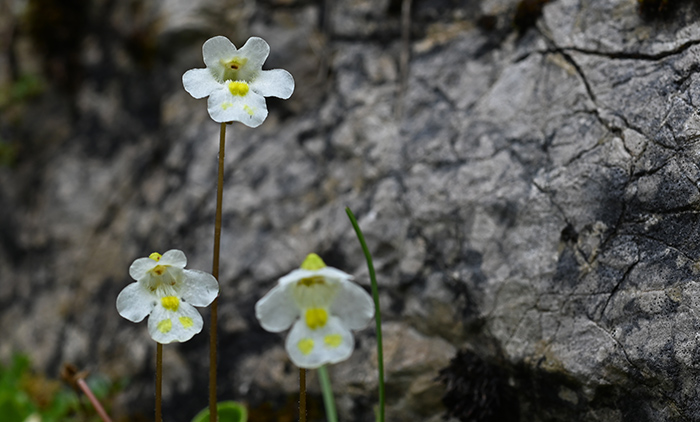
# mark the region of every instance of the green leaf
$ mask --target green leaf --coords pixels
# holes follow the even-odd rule
[[[247,422],[247,411],[244,405],[234,401],[226,401],[217,403],[218,422]],[[210,413],[208,407],[198,413],[193,419],[192,422],[208,422],[210,418]]]

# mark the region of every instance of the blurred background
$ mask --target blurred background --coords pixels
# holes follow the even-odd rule
[[[700,289],[696,282],[698,182],[697,58],[700,54],[700,8],[695,0],[411,0],[0,0],[0,419],[22,422],[26,414],[67,415],[79,404],[60,374],[66,363],[91,374],[87,378],[117,421],[153,421],[155,346],[144,323],[134,324],[118,316],[114,300],[130,280],[127,267],[137,258],[175,248],[185,251],[189,268],[211,271],[219,126],[208,117],[205,100],[195,100],[183,90],[181,76],[187,69],[203,67],[201,45],[213,35],[224,35],[239,47],[251,36],[262,36],[272,48],[264,69],[285,68],[295,77],[296,89],[290,100],[268,99],[269,118],[259,127],[227,126],[219,314],[219,399],[245,402],[253,421],[296,421],[298,373],[283,351],[285,334],[262,331],[254,316],[254,303],[313,251],[369,289],[365,260],[343,208],[355,211],[375,258],[382,306],[389,421],[560,421],[697,420],[697,319],[693,313]],[[208,324],[189,342],[164,347],[164,417],[170,422],[187,422],[207,404]],[[353,357],[330,368],[341,420],[373,421],[377,384],[374,328],[357,331]],[[313,371],[308,377],[310,421],[324,420],[318,384]],[[73,420],[92,420],[88,411],[79,410]]]

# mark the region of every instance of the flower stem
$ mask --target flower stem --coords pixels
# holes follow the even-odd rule
[[[378,285],[371,255],[362,232],[356,219],[349,207],[346,207],[345,210],[352,224],[363,250],[367,263],[371,284],[372,294],[375,305],[375,317],[376,327],[377,349],[379,392],[379,412],[376,419],[380,422],[385,422],[385,395],[384,374],[383,351],[380,304],[379,300]]]
[[[161,343],[156,342],[157,346],[156,351],[156,388],[155,411],[155,422],[162,422],[162,413],[161,409],[162,399],[162,363],[163,347]]]
[[[300,374],[300,388],[299,411],[299,422],[306,422],[306,369],[302,368],[299,368]]]
[[[219,264],[221,233],[224,172],[225,142],[226,124],[221,122],[219,148],[217,189],[213,260],[213,265],[212,274],[219,282]],[[210,347],[209,400],[210,422],[217,422],[218,413],[217,408],[217,331],[218,305],[218,297],[211,303]]]
[[[318,368],[318,374],[321,386],[323,399],[326,412],[327,422],[336,422],[338,421],[333,394],[332,388],[328,372],[325,365]]]
[[[84,379],[87,375],[87,371],[78,372],[78,368],[73,365],[65,362],[60,371],[61,378],[70,385],[77,392],[78,390],[82,391],[91,403],[99,416],[104,422],[112,422],[110,418]],[[80,403],[81,409],[86,410],[81,399]]]
[[[104,422],[112,422],[110,418],[105,411],[85,381],[81,377],[77,381],[78,386],[88,398],[91,403],[100,417]]]

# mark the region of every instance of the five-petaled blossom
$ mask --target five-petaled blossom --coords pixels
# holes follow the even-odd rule
[[[264,121],[268,113],[264,97],[272,96],[286,99],[290,97],[294,90],[294,80],[290,73],[282,69],[262,70],[262,65],[268,56],[271,47],[260,37],[251,37],[238,51],[228,38],[218,35],[206,41],[203,46],[203,58],[206,65],[206,69],[190,69],[182,77],[185,90],[197,99],[208,97],[208,112],[213,120],[220,123],[238,121],[250,127],[257,127]]]
[[[352,276],[334,268],[328,267],[317,254],[309,254],[300,268],[279,279],[278,285],[257,302],[255,309],[257,318],[264,329],[271,332],[281,332],[293,325],[291,332],[287,336],[285,347],[293,363],[299,367],[311,369],[345,360],[351,355],[354,348],[354,339],[350,329],[360,329],[366,326],[374,314],[374,304],[368,293],[358,285],[351,281]]]
[[[162,344],[187,341],[202,330],[204,320],[194,306],[203,307],[208,306],[218,296],[219,288],[217,280],[211,275],[202,271],[184,269],[187,261],[183,252],[179,250],[170,250],[161,255],[153,252],[148,258],[137,258],[129,268],[129,274],[136,282],[125,287],[117,297],[116,305],[120,315],[133,322],[139,322],[149,315],[148,325],[149,333],[154,340]]]

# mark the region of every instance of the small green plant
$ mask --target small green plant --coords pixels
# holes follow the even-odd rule
[[[247,422],[247,411],[245,406],[235,401],[226,401],[217,403],[218,422]],[[210,418],[210,410],[207,408],[198,413],[193,419],[192,422],[207,422]]]
[[[23,355],[15,355],[9,365],[0,365],[0,414],[3,421],[8,422],[20,422],[36,420],[43,422],[96,422],[102,420],[89,408],[82,405],[79,396],[64,384],[57,380],[47,378],[32,372],[29,358]],[[90,381],[95,387],[96,394],[102,398],[113,392],[109,381],[105,379],[98,379],[93,377]]]
[[[0,87],[0,108],[36,97],[44,91],[44,84],[38,76],[26,73],[19,76],[17,80],[9,84]]]

